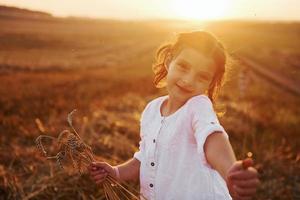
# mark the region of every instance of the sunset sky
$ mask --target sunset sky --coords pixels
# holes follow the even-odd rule
[[[24,8],[35,10],[45,11],[57,16],[73,16],[97,18],[142,19],[163,18],[186,19],[206,20],[207,19],[234,19],[267,20],[300,20],[300,0],[204,0],[150,0],[127,0],[129,1],[121,0],[43,0],[39,1],[35,0],[0,0],[0,5],[14,6]]]

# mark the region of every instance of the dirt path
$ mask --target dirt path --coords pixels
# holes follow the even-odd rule
[[[288,92],[300,97],[300,88],[298,84],[293,81],[292,81],[285,77],[280,74],[277,73],[269,70],[256,61],[246,56],[242,56],[240,55],[239,57],[241,62],[248,67],[255,73],[265,79]]]

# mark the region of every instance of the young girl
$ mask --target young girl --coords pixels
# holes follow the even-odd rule
[[[117,166],[112,166],[104,162],[95,162],[89,168],[91,176],[97,184],[103,182],[108,174],[116,178],[121,182],[140,179],[140,193],[149,200],[190,200],[197,199],[210,200],[214,199],[219,200],[235,199],[242,200],[250,199],[255,193],[259,183],[257,171],[253,167],[253,161],[248,159],[248,168],[243,167],[242,160],[237,161],[226,132],[220,124],[213,107],[216,94],[220,86],[225,71],[226,53],[222,44],[210,33],[203,31],[179,33],[174,41],[161,46],[157,51],[156,62],[153,66],[155,77],[154,82],[157,87],[166,87],[168,95],[157,98],[148,103],[141,116],[141,139],[139,149],[129,161]]]

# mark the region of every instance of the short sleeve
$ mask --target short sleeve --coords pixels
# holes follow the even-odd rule
[[[220,124],[211,102],[209,98],[203,95],[199,96],[196,97],[198,98],[194,98],[191,103],[192,109],[192,126],[197,145],[197,151],[200,153],[204,153],[204,145],[206,140],[209,135],[215,132],[219,132],[221,133],[228,139],[229,137],[222,125]]]
[[[144,158],[144,155],[143,155],[145,151],[144,139],[142,138],[139,143],[139,151],[135,152],[133,157],[140,161],[141,163]]]
[[[150,106],[150,103],[148,103],[142,113],[140,119],[140,136],[139,147],[139,151],[135,152],[133,156],[133,157],[137,159],[138,159],[141,163],[143,159],[144,161],[145,143],[145,139],[143,131],[144,130],[144,126],[146,118],[145,116],[146,116]]]

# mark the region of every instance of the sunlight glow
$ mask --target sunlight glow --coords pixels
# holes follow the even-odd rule
[[[231,3],[230,0],[174,0],[172,3],[172,9],[176,16],[180,18],[192,20],[197,20],[216,19],[220,19],[225,16],[228,9]]]

